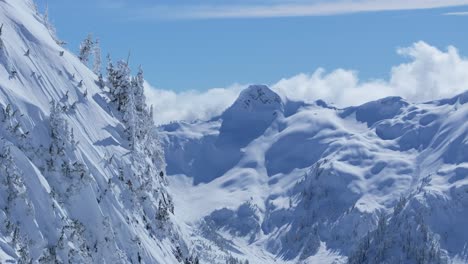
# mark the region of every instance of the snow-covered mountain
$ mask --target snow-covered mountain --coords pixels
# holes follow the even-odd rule
[[[216,256],[205,248],[214,248],[255,263],[468,263],[468,229],[466,225],[468,212],[468,91],[450,99],[418,104],[412,104],[399,97],[386,98],[355,107],[338,109],[321,101],[309,104],[282,99],[266,86],[251,86],[242,93],[236,102],[219,117],[206,122],[174,123],[161,127],[172,191],[180,216],[199,238],[200,256],[211,263],[215,263]]]
[[[78,57],[66,50],[54,34],[46,16],[39,14],[31,0],[0,0],[0,246],[0,263],[330,263],[468,263],[468,178],[468,92],[449,99],[415,105],[395,96],[355,107],[339,109],[322,101],[311,103],[290,101],[263,85],[249,86],[221,116],[208,121],[178,122],[155,128],[152,113],[145,101],[143,71],[132,77],[126,61],[110,62],[104,77],[99,75],[99,66],[92,71],[86,66],[93,39],[86,39]]]
[[[190,257],[189,248],[179,225],[173,215],[174,210],[171,196],[167,190],[164,158],[157,139],[153,135],[152,116],[144,101],[142,72],[131,78],[125,61],[108,65],[107,85],[81,61],[74,55],[61,46],[62,42],[57,40],[46,17],[38,13],[32,0],[2,0],[0,4],[0,121],[0,263],[175,263]]]

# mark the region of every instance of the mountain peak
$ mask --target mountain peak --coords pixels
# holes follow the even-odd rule
[[[280,96],[265,85],[250,85],[249,87],[242,91],[238,98],[231,107],[230,109],[236,109],[251,112],[255,112],[265,110],[278,110],[282,111],[283,105]]]
[[[220,144],[228,142],[235,145],[243,146],[263,133],[277,117],[279,113],[283,113],[284,107],[280,97],[273,91],[265,85],[251,85],[242,92],[232,106],[225,111],[222,116],[223,122],[221,127],[219,140]]]

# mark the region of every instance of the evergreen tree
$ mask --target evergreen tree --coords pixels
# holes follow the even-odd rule
[[[68,151],[72,151],[74,147],[70,142],[75,142],[70,129],[68,123],[64,117],[64,108],[54,101],[52,101],[50,105],[50,118],[49,120],[50,124],[50,128],[51,144],[49,148],[49,152],[52,157],[57,156],[64,156]]]
[[[96,39],[93,50],[94,61],[93,70],[96,75],[100,75],[101,71],[102,60],[101,56],[101,52],[100,43],[99,39]]]
[[[104,79],[102,73],[99,73],[98,78],[97,84],[98,86],[101,90],[104,89],[105,85]]]
[[[75,138],[74,130],[69,126],[64,114],[64,107],[52,100],[49,120],[50,124],[50,134],[51,140],[46,161],[46,166],[49,179],[49,184],[53,187],[58,198],[64,201],[73,195],[78,193],[89,183],[90,175],[88,168],[79,157],[77,150],[78,142]]]
[[[51,32],[55,33],[55,29],[52,25],[49,20],[49,9],[47,4],[44,12],[44,13],[42,17],[43,18],[43,22],[46,27],[49,31],[49,32],[53,33]]]
[[[144,94],[144,75],[143,70],[140,65],[137,75],[133,79],[132,85],[134,93],[135,99],[136,110],[141,113],[145,111],[146,109],[146,98]]]
[[[49,32],[49,33],[54,40],[58,45],[63,46],[67,43],[63,41],[58,39],[57,36],[56,29],[53,24],[49,21],[49,11],[48,6],[47,4],[43,15],[42,16],[42,22]],[[37,13],[39,12],[37,11],[36,11]]]
[[[144,75],[141,66],[136,76],[132,80],[133,101],[134,108],[130,110],[135,111],[136,121],[134,124],[135,136],[142,149],[147,153],[149,153],[153,162],[156,167],[161,168],[165,166],[164,161],[164,155],[162,152],[162,148],[159,144],[159,140],[155,136],[153,132],[154,125],[153,112],[152,106],[149,109],[146,103],[146,98],[144,94]]]
[[[5,146],[0,157],[0,174],[4,177],[2,183],[5,190],[2,190],[2,193],[6,194],[6,198],[5,205],[3,208],[8,214],[10,208],[14,205],[16,199],[20,197],[24,197],[25,199],[26,188],[23,181],[21,173],[15,163],[15,161],[11,152],[11,146]]]
[[[109,59],[107,70],[109,91],[109,95],[112,102],[117,106],[117,110],[122,113],[125,113],[126,108],[129,101],[130,89],[131,82],[130,77],[130,70],[127,63],[123,61],[118,61],[115,68],[110,59]]]
[[[0,174],[2,178],[0,186],[0,206],[3,212],[6,216],[2,232],[6,232],[6,236],[10,236],[11,238],[10,246],[18,252],[18,263],[30,263],[31,259],[29,253],[30,251],[29,246],[30,244],[26,234],[22,231],[24,227],[24,223],[21,222],[32,215],[33,207],[27,195],[27,189],[23,177],[23,172],[18,168],[12,146],[5,145],[0,156]],[[21,215],[21,219],[14,218],[18,215]]]
[[[121,120],[125,127],[124,135],[128,143],[128,147],[130,151],[131,169],[127,170],[123,170],[119,178],[131,195],[129,201],[135,208],[141,208],[146,219],[158,220],[156,221],[145,221],[147,230],[153,233],[156,228],[164,231],[169,230],[170,213],[174,213],[174,205],[171,197],[168,193],[165,187],[167,183],[164,177],[165,164],[163,151],[158,140],[153,131],[154,125],[152,110],[147,107],[144,92],[144,78],[142,69],[140,68],[136,76],[132,77],[130,71],[128,63],[124,61],[118,61],[115,66],[108,57],[107,74],[107,85],[109,88],[109,98],[119,113]]]
[[[80,46],[79,57],[80,61],[86,65],[88,65],[89,59],[89,55],[90,57],[92,50],[93,52],[93,45],[94,45],[91,34],[89,34],[87,38],[84,40],[82,42]]]

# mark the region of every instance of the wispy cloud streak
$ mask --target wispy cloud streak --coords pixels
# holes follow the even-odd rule
[[[232,4],[200,5],[158,5],[137,10],[136,16],[143,19],[212,19],[235,18],[260,18],[283,17],[320,16],[327,16],[366,12],[431,9],[468,5],[468,0],[364,0],[338,0],[336,1],[321,2],[313,1],[289,2],[281,3],[248,5],[244,4],[240,5]]]
[[[464,12],[454,12],[444,13],[444,15],[449,16],[468,16],[468,11]]]

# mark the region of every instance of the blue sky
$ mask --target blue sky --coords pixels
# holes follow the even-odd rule
[[[57,28],[59,36],[69,43],[68,48],[76,52],[80,42],[89,32],[100,38],[103,50],[116,58],[125,58],[130,49],[132,53],[131,63],[136,67],[141,64],[145,70],[145,78],[156,87],[178,91],[191,90],[205,90],[215,87],[226,87],[234,83],[261,83],[272,84],[283,78],[291,77],[299,73],[312,73],[320,66],[329,71],[339,68],[357,70],[361,80],[388,78],[392,66],[405,61],[396,51],[399,47],[406,47],[420,40],[442,49],[452,44],[459,49],[461,54],[468,54],[467,16],[468,0],[346,0],[319,1],[309,0],[288,0],[284,1],[244,0],[227,1],[223,0],[194,1],[166,0],[157,1],[143,0],[136,1],[124,0],[37,0],[37,4],[42,10],[48,1],[50,16]]]

